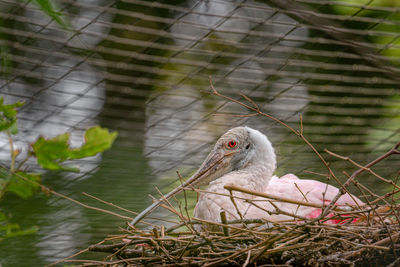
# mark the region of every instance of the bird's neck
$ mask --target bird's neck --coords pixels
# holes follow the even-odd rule
[[[265,137],[264,143],[260,144],[257,144],[255,152],[253,158],[241,171],[250,183],[248,188],[253,187],[252,189],[256,191],[264,191],[268,185],[276,168],[276,158],[274,150],[269,142]]]
[[[240,175],[246,182],[246,188],[261,192],[264,192],[270,181],[272,177],[272,175],[275,169],[275,165],[261,164],[252,164],[250,165],[249,165],[245,168],[239,171]]]

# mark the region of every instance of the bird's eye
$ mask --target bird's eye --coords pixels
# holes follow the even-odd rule
[[[228,146],[229,148],[233,148],[236,147],[237,143],[236,141],[231,140],[230,142],[229,140]]]
[[[245,146],[246,150],[250,148],[250,144],[247,144],[246,148]]]

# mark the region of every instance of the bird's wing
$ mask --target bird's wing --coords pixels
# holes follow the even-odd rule
[[[319,205],[319,206],[328,205],[335,197],[339,191],[339,189],[335,187],[318,181],[312,180],[300,179],[296,176],[292,174],[288,174],[279,178],[274,176],[267,187],[265,193],[284,199],[287,198],[301,202],[307,202]],[[249,218],[265,218],[278,221],[281,220],[294,219],[287,214],[294,214],[301,217],[308,218],[317,218],[322,213],[322,209],[314,207],[289,203],[285,201],[268,200],[267,198],[258,197],[252,203],[256,203],[259,207],[255,205],[251,206],[248,212]],[[364,203],[356,197],[345,194],[339,198],[335,205],[342,206],[351,206]],[[324,222],[330,224],[343,223],[343,219],[335,219]],[[266,216],[265,210],[274,212],[277,208],[284,212],[272,214],[270,216]],[[329,213],[328,217],[334,215]]]
[[[314,180],[303,179],[299,179],[296,175],[292,174],[287,174],[277,179],[272,179],[267,189],[268,193],[274,194],[276,193],[282,196],[285,196],[289,198],[293,198],[297,200],[321,204],[323,203],[328,204],[333,200],[338,193],[339,189],[331,185]],[[348,194],[343,194],[335,204],[342,206],[343,205],[358,205],[363,204],[363,202],[356,197]]]

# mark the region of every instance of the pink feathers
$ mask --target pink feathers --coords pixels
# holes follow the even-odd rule
[[[268,193],[284,197],[287,197],[298,201],[309,202],[321,205],[328,205],[338,193],[339,189],[333,186],[314,180],[299,179],[298,177],[292,174],[287,174],[278,179],[275,175],[271,180],[266,190]],[[295,214],[304,218],[313,219],[321,215],[322,211],[321,209],[302,206],[296,208]],[[363,202],[353,195],[345,194],[339,198],[335,205],[340,206],[352,206],[363,205]],[[275,204],[281,209],[285,211],[293,211],[294,206],[281,202]],[[334,219],[324,222],[330,224],[345,223],[348,219]],[[328,217],[335,216],[332,212]],[[342,215],[344,218],[346,215]]]
[[[276,158],[274,150],[267,137],[258,131],[247,127],[237,127],[230,130],[219,139],[211,152],[194,176],[198,175],[199,177],[190,178],[209,182],[206,193],[201,193],[194,211],[194,216],[201,219],[219,222],[221,210],[225,212],[228,221],[242,218],[249,219],[265,219],[271,221],[291,221],[318,218],[321,214],[323,207],[329,205],[338,193],[339,189],[331,185],[313,180],[300,179],[291,173],[280,178],[273,176],[276,166]],[[339,206],[352,206],[363,205],[362,201],[350,194],[343,194],[334,205]],[[224,186],[232,185],[246,190],[236,190],[233,195],[237,197],[234,201],[228,196],[229,192]],[[327,223],[342,223],[350,220],[329,214],[332,219],[327,220]]]

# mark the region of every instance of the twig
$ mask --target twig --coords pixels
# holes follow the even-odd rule
[[[126,216],[124,216],[114,212],[99,208],[85,204],[53,190],[39,183],[26,178],[24,176],[20,175],[17,173],[13,174],[17,176],[17,177],[22,179],[27,182],[34,184],[39,187],[44,191],[48,192],[52,194],[70,201],[83,207],[112,215],[120,218],[126,220],[130,220],[133,218]]]
[[[87,248],[85,249],[84,249],[74,254],[62,259],[57,261],[44,266],[44,267],[48,267],[53,266],[62,262],[65,262],[72,258],[73,258],[88,251],[88,248]]]
[[[399,145],[400,147],[400,142],[394,146],[394,147],[384,154],[369,163],[361,168],[360,168],[353,173],[339,189],[339,191],[332,201],[323,211],[321,215],[321,217],[323,217],[327,215],[332,209],[334,205],[340,197],[346,193],[346,187],[351,183],[352,183],[357,176],[383,160],[390,156],[394,154],[400,154],[400,151],[398,151]]]
[[[251,255],[251,250],[249,250],[247,254],[246,260],[245,261],[242,266],[243,267],[245,267],[249,264]]]
[[[225,225],[227,224],[226,214],[225,211],[221,211],[220,213],[221,223]],[[224,235],[225,236],[229,236],[229,228],[228,228],[225,226],[222,227]]]
[[[231,184],[227,185],[223,187],[228,190],[237,191],[255,196],[264,197],[262,198],[272,199],[283,202],[299,205],[317,208],[322,208],[323,206],[319,204],[310,202],[305,202],[292,199],[288,198],[275,196],[271,194],[258,192],[256,191],[245,188],[244,188]],[[335,209],[339,210],[343,210],[344,209],[339,206],[335,206]]]
[[[331,177],[340,185],[342,184],[333,172],[324,158],[311,143],[307,140],[303,134],[303,130],[300,131],[296,130],[287,124],[273,116],[270,115],[263,112],[258,109],[258,106],[250,106],[242,102],[222,94],[217,91],[213,85],[212,80],[210,75],[209,80],[211,89],[211,93],[216,96],[223,98],[231,102],[235,103],[244,107],[260,115],[268,118],[282,125],[288,129],[297,136],[301,138],[313,151],[323,163],[324,165],[327,169]],[[348,190],[345,188],[343,188],[344,191]]]
[[[105,204],[116,208],[126,212],[131,213],[136,215],[138,213],[121,207],[110,202],[108,202],[99,198],[89,194],[85,192],[82,192],[82,194],[86,196],[94,199],[100,202]]]
[[[378,246],[385,245],[385,244],[393,242],[393,240],[395,240],[397,241],[400,235],[400,233],[397,233],[393,235],[376,242],[373,244],[372,245]],[[346,256],[345,255],[345,259],[349,259],[360,255],[362,253],[368,248],[366,247],[364,247],[360,249],[356,251],[355,251],[350,254]]]
[[[229,192],[229,197],[232,203],[236,210],[236,211],[242,221],[244,219],[242,214],[237,205],[235,199],[233,195],[232,190],[227,189],[230,191]],[[224,187],[226,189],[228,188]]]
[[[10,130],[6,130],[6,135],[7,133],[8,140],[10,147],[10,154],[11,160],[10,169],[10,173],[14,173],[15,169],[15,161],[18,154],[18,152],[14,149],[13,138],[12,138]]]
[[[187,198],[186,191],[183,186],[183,178],[177,170],[177,174],[179,178],[181,183],[181,187],[183,188],[184,199],[185,203],[185,209],[189,223],[186,223],[186,221],[184,221],[185,224],[190,231],[198,233],[197,232],[197,231],[193,226],[192,228],[191,219],[188,211],[187,204]]]
[[[297,184],[298,183],[294,183],[295,186],[297,190],[301,193],[303,197],[306,202],[309,202],[306,196],[306,195],[308,192],[305,194],[304,194]]]
[[[357,167],[364,170],[365,171],[367,171],[379,179],[385,182],[386,183],[390,184],[394,187],[398,189],[400,189],[400,188],[394,181],[386,179],[383,177],[374,172],[370,167],[365,167],[351,159],[352,158],[342,156],[325,149],[325,153],[326,152],[331,155],[341,159],[347,161],[351,163]],[[398,154],[396,149],[395,149],[393,154]]]
[[[212,90],[212,94],[213,94],[219,97],[229,100],[229,101],[240,105],[246,108],[255,112],[260,115],[262,115],[269,118],[291,130],[291,131],[297,135],[299,135],[299,133],[291,127],[285,123],[278,119],[268,114],[261,112],[257,105],[253,106],[250,106],[242,102],[232,98],[224,95],[218,92],[213,85],[213,83],[211,77],[211,75],[209,78],[210,86]],[[253,104],[254,102],[252,101],[248,101]],[[246,96],[245,98],[248,99],[250,99]],[[243,95],[242,95],[243,97],[245,96]]]

